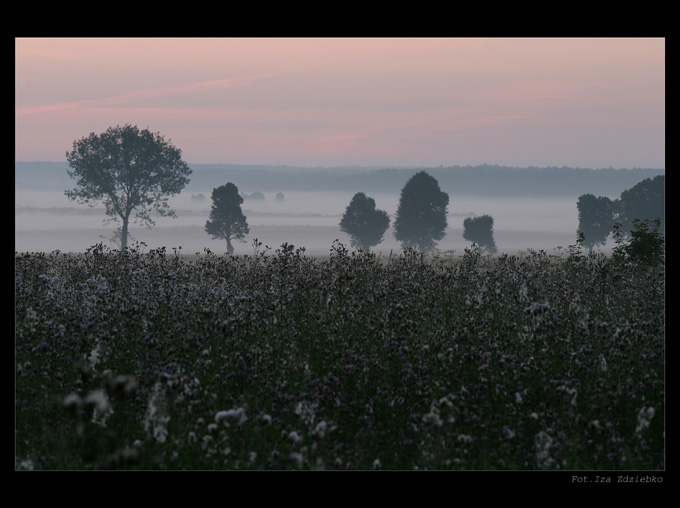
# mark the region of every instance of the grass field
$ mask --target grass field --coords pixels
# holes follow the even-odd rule
[[[662,470],[665,464],[665,276],[663,267],[643,267],[598,256],[563,259],[534,251],[488,259],[470,248],[462,255],[425,258],[411,251],[388,258],[351,252],[337,242],[326,258],[313,258],[287,245],[246,256],[222,257],[209,252],[191,257],[136,247],[121,253],[98,245],[79,255],[28,253],[15,255],[15,469],[81,470],[114,469],[212,470],[220,469],[433,470]]]

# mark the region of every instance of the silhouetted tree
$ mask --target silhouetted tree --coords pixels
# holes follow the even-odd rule
[[[243,199],[239,194],[238,189],[232,182],[227,184],[213,189],[212,194],[212,206],[209,219],[206,223],[205,231],[215,239],[220,238],[226,240],[228,253],[232,255],[234,250],[231,241],[233,239],[242,240],[249,232],[249,227],[247,223],[245,215],[242,213],[241,206]]]
[[[626,242],[620,232],[620,223],[614,224],[614,237],[616,245],[612,252],[614,260],[623,262],[630,261],[640,264],[651,266],[655,266],[665,263],[665,239],[660,230],[660,219],[658,218],[653,220],[647,219],[642,220],[638,219],[633,219],[633,228],[629,235],[629,240]]]
[[[616,221],[621,224],[621,231],[628,236],[634,227],[633,221],[636,219],[640,221],[660,219],[660,233],[665,235],[665,175],[659,175],[653,178],[648,178],[640,182],[631,188],[622,192],[620,197],[616,204]]]
[[[66,158],[72,170],[67,171],[70,177],[76,179],[76,189],[64,191],[68,198],[92,206],[99,200],[104,203],[108,220],[121,221],[120,240],[121,250],[127,247],[129,221],[134,210],[134,219],[150,228],[155,223],[151,218],[151,211],[159,215],[175,217],[175,212],[168,208],[167,197],[178,194],[189,181],[190,168],[181,158],[181,152],[157,133],[153,133],[146,129],[140,131],[136,126],[124,125],[110,128],[99,136],[94,133],[73,142],[73,151],[66,153]]]
[[[579,197],[577,203],[579,222],[577,234],[583,234],[583,245],[587,246],[591,251],[596,245],[604,245],[611,232],[615,221],[614,216],[614,204],[608,197],[596,197],[592,194],[584,194]]]
[[[387,213],[382,210],[376,209],[375,201],[361,192],[354,195],[343,216],[340,223],[340,229],[351,237],[351,241],[352,245],[367,252],[374,246],[378,244],[383,240],[383,236],[389,225],[390,220]]]
[[[476,217],[469,217],[465,219],[463,223],[464,227],[463,237],[467,240],[476,244],[483,250],[487,251],[490,254],[496,254],[497,248],[493,236],[493,225],[494,221],[492,217],[487,215]]]
[[[438,241],[444,237],[447,224],[447,209],[449,201],[449,196],[440,190],[437,180],[424,171],[420,171],[410,178],[402,190],[394,225],[396,240],[401,241],[404,248],[417,246],[421,252],[427,252],[432,250]]]

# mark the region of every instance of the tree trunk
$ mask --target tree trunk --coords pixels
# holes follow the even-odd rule
[[[121,251],[126,249],[127,247],[128,233],[128,219],[124,217],[121,233]]]
[[[234,250],[229,237],[226,238],[227,246],[227,251],[229,255],[232,255]]]

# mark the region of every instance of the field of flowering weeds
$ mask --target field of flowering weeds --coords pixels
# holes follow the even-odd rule
[[[81,470],[114,469],[213,470],[220,469],[443,470],[661,470],[665,465],[664,302],[664,269],[621,263],[596,255],[566,260],[535,251],[487,259],[471,248],[462,255],[424,259],[412,251],[388,259],[349,251],[336,241],[326,259],[314,259],[286,244],[273,252],[255,243],[252,256],[223,257],[206,252],[191,258],[137,246],[120,253],[98,245],[79,255],[28,253],[15,255],[15,469]]]

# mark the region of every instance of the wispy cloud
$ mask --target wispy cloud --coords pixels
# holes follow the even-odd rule
[[[244,76],[217,80],[198,82],[181,86],[138,90],[123,94],[96,99],[39,105],[30,107],[16,108],[15,116],[25,116],[35,114],[66,110],[93,108],[112,106],[153,98],[193,94],[218,89],[224,89],[247,85],[264,76]]]
[[[469,96],[484,99],[492,99],[508,101],[531,100],[546,100],[585,103],[591,100],[593,91],[612,88],[616,86],[608,83],[588,82],[547,81],[524,81],[520,82],[514,82],[485,91],[469,94]]]

